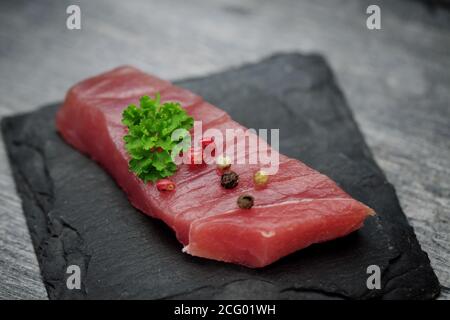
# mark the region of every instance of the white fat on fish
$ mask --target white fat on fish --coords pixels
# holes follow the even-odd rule
[[[263,237],[268,238],[270,238],[276,235],[276,232],[274,231],[261,231],[260,233]]]

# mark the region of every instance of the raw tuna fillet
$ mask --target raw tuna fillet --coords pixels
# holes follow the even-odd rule
[[[193,167],[186,164],[180,165],[175,175],[170,178],[178,185],[175,192],[161,192],[151,183],[145,184],[128,169],[129,156],[124,148],[123,137],[127,129],[121,124],[121,111],[131,103],[138,104],[140,96],[147,95],[152,96],[159,91],[162,101],[178,101],[194,119],[203,121],[203,129],[216,128],[223,131],[228,128],[245,129],[230,118],[228,114],[208,103],[195,94],[131,67],[125,66],[83,81],[69,90],[64,103],[57,115],[56,125],[63,138],[77,149],[91,157],[107,170],[126,193],[133,206],[148,215],[162,220],[174,230],[178,239],[184,246],[183,251],[195,256],[235,263],[251,267],[263,267],[293,252],[310,245],[344,236],[361,227],[365,218],[373,212],[370,208],[353,199],[328,178],[297,160],[280,155],[280,168],[277,174],[270,177],[270,182],[266,188],[255,189],[252,179],[258,165],[233,165],[233,170],[240,175],[239,186],[230,190],[222,187],[214,165]],[[245,192],[255,196],[255,206],[250,209],[239,209],[235,200]]]

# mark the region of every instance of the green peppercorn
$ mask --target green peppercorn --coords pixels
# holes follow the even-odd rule
[[[253,178],[255,185],[255,186],[260,187],[267,185],[269,179],[269,175],[263,170],[260,170],[255,173]]]
[[[239,196],[239,197],[237,201],[238,206],[242,209],[250,209],[254,204],[254,200],[253,196],[246,194]]]
[[[224,188],[229,189],[231,189],[237,186],[238,184],[239,179],[239,175],[232,171],[230,171],[222,174],[221,179],[221,184]]]

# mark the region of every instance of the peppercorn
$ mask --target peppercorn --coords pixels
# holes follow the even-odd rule
[[[168,179],[160,179],[156,184],[157,189],[160,191],[173,191],[175,188],[175,183]]]
[[[192,147],[189,152],[190,156],[190,161],[189,163],[191,167],[196,167],[202,164],[203,164],[203,155],[202,151],[199,151]]]
[[[239,208],[244,209],[250,209],[254,204],[254,197],[250,195],[246,194],[239,196],[239,197],[237,201]]]
[[[268,184],[269,176],[265,171],[262,170],[258,170],[254,175],[253,179],[256,186],[257,187],[263,187]]]
[[[221,179],[221,184],[224,188],[229,189],[231,189],[237,186],[238,184],[239,179],[239,175],[232,171],[230,171],[222,174]]]
[[[204,149],[209,145],[213,143],[214,143],[214,137],[207,137],[209,138],[205,138],[201,139],[200,143],[202,147],[202,149]]]
[[[231,166],[231,160],[229,157],[225,156],[220,156],[216,158],[216,164],[218,169],[222,170],[226,170],[230,168]]]
[[[216,146],[214,140],[215,139],[210,139],[206,140],[204,138],[201,142],[202,147],[203,151],[203,157],[206,158],[215,157],[216,151]]]

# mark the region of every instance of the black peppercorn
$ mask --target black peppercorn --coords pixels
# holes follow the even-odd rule
[[[247,195],[240,195],[237,201],[238,206],[242,209],[249,209],[253,206],[254,202],[254,200],[253,196],[249,195],[245,194]]]
[[[232,171],[228,171],[230,172],[225,172],[221,177],[221,184],[224,188],[229,189],[231,189],[237,186],[238,184],[239,179],[239,175]]]

